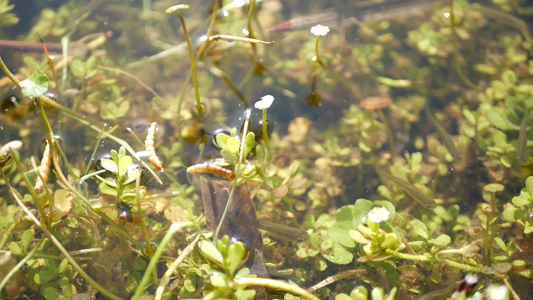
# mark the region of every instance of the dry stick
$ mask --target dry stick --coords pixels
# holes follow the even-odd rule
[[[88,275],[85,272],[69,254],[59,241],[56,238],[28,209],[22,202],[18,196],[16,191],[8,180],[5,174],[1,168],[0,169],[1,173],[4,180],[8,186],[12,196],[21,208],[26,214],[39,228],[54,244],[60,251],[65,257],[73,267],[85,280],[96,289],[109,298],[117,300],[121,300],[121,298],[111,293],[101,286]],[[11,155],[15,156],[15,153],[10,149]]]
[[[187,247],[183,249],[182,253],[179,256],[167,270],[161,279],[158,287],[157,287],[155,296],[154,300],[158,300],[162,299],[162,296],[166,286],[168,284],[170,277],[173,273],[179,266],[181,263],[194,249],[201,236],[202,235],[198,235]]]

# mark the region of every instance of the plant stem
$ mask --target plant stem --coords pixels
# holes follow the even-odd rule
[[[74,268],[87,282],[104,295],[112,299],[117,300],[121,300],[121,298],[111,293],[101,286],[89,276],[85,272],[70,255],[62,245],[56,238],[26,207],[18,196],[16,191],[8,180],[5,174],[0,167],[1,174],[5,181],[8,186],[12,196],[26,214],[39,228],[54,244],[60,251]],[[11,155],[15,156],[15,153],[10,149]]]
[[[143,276],[136,289],[135,293],[131,299],[134,300],[138,300],[142,294],[145,290],[145,288],[149,281],[151,276],[150,275],[155,269],[156,265],[164,250],[174,234],[184,228],[192,225],[192,222],[181,222],[177,223],[173,223],[170,227],[157,248],[147,267]]]
[[[244,159],[244,155],[245,141],[249,124],[250,117],[251,113],[251,109],[247,109],[245,113],[245,119],[244,126],[241,138],[240,147],[240,151],[239,160],[236,165],[236,177],[233,179],[232,188],[222,216],[220,221],[215,232],[213,239],[213,243],[216,245],[221,228],[224,221],[227,213],[231,204],[232,199],[235,191],[237,182],[241,174],[241,165]]]
[[[481,273],[481,268],[473,266],[463,264],[447,259],[444,260],[444,262],[451,267],[452,267],[469,272],[474,273]]]
[[[287,292],[304,297],[304,298],[314,300],[320,299],[306,290],[300,287],[283,281],[275,280],[267,278],[249,277],[242,277],[240,278],[235,278],[233,282],[235,285],[244,286],[261,286],[283,291]]]
[[[195,247],[201,236],[202,235],[198,235],[186,248],[184,248],[179,256],[167,270],[161,279],[158,287],[157,287],[155,296],[154,300],[161,300],[165,287],[169,283],[169,279],[172,274],[186,257],[193,251]]]
[[[189,50],[190,59],[191,63],[191,67],[194,89],[195,93],[196,105],[199,116],[203,115],[202,107],[200,99],[198,83],[196,65],[196,59],[195,59],[193,46],[186,28],[185,22],[181,13],[179,9],[175,10],[178,14],[184,33]]]
[[[136,196],[137,212],[138,218],[142,233],[146,246],[146,252],[151,260],[154,255],[154,251],[152,247],[144,221],[143,213],[141,209],[140,198],[140,190],[139,190],[141,179],[142,172],[138,172],[138,175],[136,179]],[[154,267],[152,274],[154,285],[158,285],[157,271]]]
[[[268,140],[267,123],[267,110],[265,109],[263,109],[262,130],[263,138],[266,146],[267,143],[268,145]]]
[[[41,239],[33,249],[12,269],[10,271],[0,283],[0,290],[1,292],[11,277],[15,275],[24,265],[28,260],[32,258],[35,253],[39,248],[41,246],[45,239]]]
[[[320,57],[319,52],[319,44],[320,36],[318,35],[317,34],[316,39],[315,47],[316,61],[322,66],[324,66],[324,64]]]
[[[385,249],[384,252],[386,254],[391,255],[397,258],[415,261],[431,261],[430,257],[423,255],[415,255],[402,253],[389,249]]]

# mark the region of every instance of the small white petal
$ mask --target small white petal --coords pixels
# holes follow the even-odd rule
[[[310,30],[311,33],[316,36],[324,36],[328,34],[330,30],[328,26],[318,24],[318,25],[313,26]]]
[[[264,110],[269,108],[272,104],[274,100],[274,97],[271,95],[266,95],[262,97],[260,101],[257,101],[254,105],[255,108],[257,109]]]
[[[368,218],[371,222],[378,223],[384,222],[388,220],[390,215],[389,211],[386,208],[382,207],[374,207],[368,214]]]

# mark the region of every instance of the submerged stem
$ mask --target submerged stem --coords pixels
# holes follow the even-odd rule
[[[188,47],[191,63],[191,69],[196,101],[196,105],[199,116],[203,115],[202,107],[200,99],[199,91],[197,74],[196,67],[196,59],[195,59],[193,46],[186,28],[186,25],[182,15],[179,9],[175,10],[178,14],[184,33]]]

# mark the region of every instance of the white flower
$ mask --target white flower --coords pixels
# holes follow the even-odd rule
[[[492,286],[487,287],[485,293],[491,300],[503,300],[508,299],[508,288],[504,285],[499,286],[495,285],[490,285]]]
[[[257,109],[264,110],[269,108],[272,104],[274,100],[274,97],[271,95],[266,95],[262,97],[260,101],[257,101],[254,105],[255,108]]]
[[[388,220],[390,215],[389,211],[386,208],[382,207],[374,207],[368,214],[368,220],[375,223],[379,223],[384,222]]]
[[[328,34],[330,30],[328,26],[319,24],[314,26],[310,29],[310,31],[311,33],[316,36],[324,36]]]

